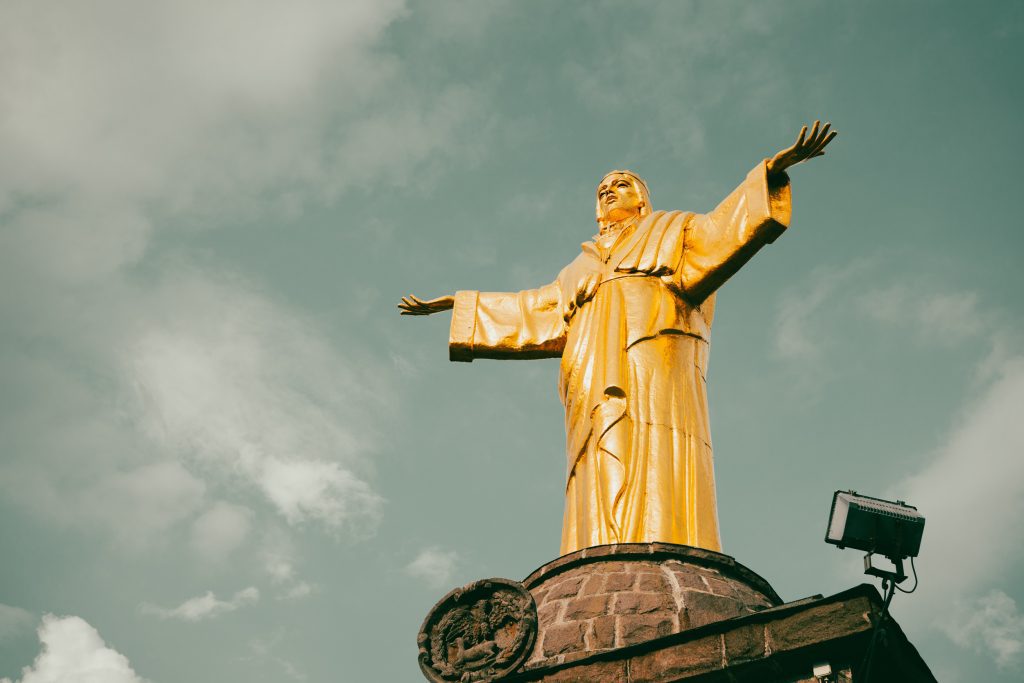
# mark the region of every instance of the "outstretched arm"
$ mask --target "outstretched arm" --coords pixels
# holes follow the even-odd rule
[[[804,126],[794,144],[759,164],[741,185],[713,210],[692,223],[685,232],[682,265],[678,272],[681,288],[693,304],[700,303],[737,271],[763,246],[774,241],[788,226],[791,214],[789,180],[786,168],[823,154],[825,148],[837,134],[827,122],[823,128],[817,120],[810,131]]]
[[[429,300],[423,300],[411,294],[403,298],[398,307],[402,315],[428,315],[442,311],[454,309],[449,340],[450,359],[457,361],[470,361],[476,358],[535,358],[558,357],[564,347],[566,326],[560,285],[556,282],[537,289],[511,293],[463,291]]]

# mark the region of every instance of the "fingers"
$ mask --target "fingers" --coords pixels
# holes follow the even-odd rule
[[[814,148],[812,156],[824,154],[824,149],[837,135],[837,131],[831,131],[821,139],[818,145]]]
[[[796,142],[793,148],[798,148],[804,144],[805,137],[808,130],[806,125],[802,127],[802,128],[799,134]]]
[[[397,306],[400,310],[402,315],[427,315],[431,312],[425,304],[415,296],[411,294],[405,297],[402,297],[401,302]]]
[[[809,133],[807,137],[807,142],[810,143],[815,142],[817,138],[820,125],[820,120],[815,120]]]

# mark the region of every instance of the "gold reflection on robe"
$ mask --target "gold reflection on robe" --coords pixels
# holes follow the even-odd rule
[[[561,357],[558,388],[565,411],[567,478],[561,548],[563,554],[598,544],[662,541],[721,550],[707,404],[706,377],[716,290],[764,245],[773,241],[788,226],[790,215],[790,184],[784,173],[771,185],[763,162],[726,199],[707,215],[678,211],[650,211],[631,224],[582,244],[582,252],[548,285],[515,293],[457,292],[449,340],[451,359]]]

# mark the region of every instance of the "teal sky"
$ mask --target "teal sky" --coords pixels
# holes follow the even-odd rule
[[[448,316],[402,319],[394,306],[403,294],[434,296],[460,289],[514,290],[546,284],[594,232],[592,191],[605,171],[625,166],[647,178],[655,208],[708,211],[760,160],[791,143],[802,124],[828,118],[840,133],[826,156],[793,169],[794,224],[719,292],[708,388],[724,550],[769,580],[787,601],[860,584],[861,556],[822,543],[832,492],[840,488],[905,499],[927,516],[917,594],[896,597],[892,611],[942,682],[1012,682],[1024,674],[1024,275],[1020,175],[1024,8],[1012,2],[438,2],[294,0],[290,2],[47,3],[7,0],[0,11],[0,682],[45,683],[417,681],[415,631],[432,604],[455,585],[491,575],[519,579],[557,556],[564,480],[563,428],[554,361],[448,363]]]

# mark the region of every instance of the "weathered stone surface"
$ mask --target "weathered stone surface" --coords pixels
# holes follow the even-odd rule
[[[650,592],[657,592],[671,594],[672,589],[663,573],[659,572],[644,572],[639,575],[639,581],[637,587],[639,591]]]
[[[710,588],[704,577],[703,572],[695,571],[691,568],[688,572],[686,569],[673,568],[672,572],[676,581],[681,588],[687,588],[705,591],[710,591]]]
[[[647,614],[655,612],[674,612],[676,608],[676,602],[671,593],[636,593],[632,592],[620,594],[617,598],[614,611],[617,614]]]
[[[623,646],[642,642],[673,633],[675,629],[672,618],[659,615],[630,615],[618,617],[617,623],[617,631],[616,646]]]
[[[518,668],[533,651],[538,628],[538,614],[534,598],[521,583],[505,579],[494,578],[475,582],[451,591],[430,610],[417,635],[418,657],[421,670],[427,679],[436,683],[466,683],[500,678]]]
[[[585,578],[581,576],[566,578],[550,587],[546,599],[551,600],[573,597],[577,595]]]
[[[615,625],[616,621],[614,616],[601,616],[594,619],[591,623],[592,628],[590,645],[592,650],[610,649],[615,646]]]
[[[568,601],[566,607],[564,617],[564,621],[580,621],[590,619],[607,613],[608,609],[609,599],[609,595],[595,595],[589,596],[581,597]]]
[[[585,653],[599,652],[627,644],[634,644],[674,632],[747,613],[777,603],[778,599],[766,582],[727,556],[693,548],[656,543],[592,547],[558,559],[535,572],[525,582],[537,599],[541,636],[528,661],[532,667],[550,661],[564,663]],[[551,640],[543,637],[550,629],[558,629]],[[587,636],[582,639],[578,637],[580,627]]]
[[[726,662],[731,665],[738,664],[763,658],[766,652],[766,630],[764,624],[750,624],[728,631],[724,635],[724,654]]]
[[[628,590],[632,589],[636,582],[637,576],[633,573],[620,572],[607,575],[605,582],[605,590],[609,592],[615,592]]]
[[[608,634],[614,625],[640,636],[637,626],[654,615],[601,616],[588,621],[585,639],[589,652],[569,651],[540,663],[532,663],[509,678],[509,683],[678,683],[696,678],[716,683],[816,683],[811,671],[814,666],[827,661],[832,666],[836,683],[851,683],[851,667],[862,661],[870,636],[867,617],[880,611],[881,599],[872,586],[863,585],[830,598],[811,597],[766,611],[750,612],[735,620],[721,620],[691,631],[651,637],[624,647],[622,642],[609,643]],[[914,683],[937,683],[895,622],[891,621],[887,627],[887,637],[879,642],[878,661],[884,664],[888,679]],[[625,594],[615,594],[616,601]]]
[[[866,600],[856,606],[843,603],[826,604],[808,609],[771,623],[768,629],[769,648],[773,651],[781,651],[799,648],[807,644],[809,634],[813,633],[815,638],[820,639],[838,637],[843,634],[870,629],[871,623],[868,617],[869,606]]]
[[[585,646],[584,642],[585,624],[580,622],[551,626],[543,632],[542,644],[544,655],[550,657],[569,652],[583,650]]]
[[[606,662],[597,662],[583,666],[575,667],[553,672],[543,677],[544,683],[624,683],[629,680],[625,661],[610,661]]]
[[[688,626],[692,628],[723,619],[735,617],[747,612],[742,605],[733,599],[708,593],[687,590],[683,592],[683,604]]]
[[[538,608],[538,620],[543,628],[559,620],[559,618],[563,604],[559,602],[548,602]]]
[[[637,657],[631,660],[629,665],[630,683],[663,683],[677,680],[681,677],[695,675],[721,669],[722,657],[721,635],[713,635],[699,640],[660,649]]]
[[[595,573],[586,579],[581,589],[579,594],[583,596],[592,595],[605,592],[605,576],[601,573]]]

